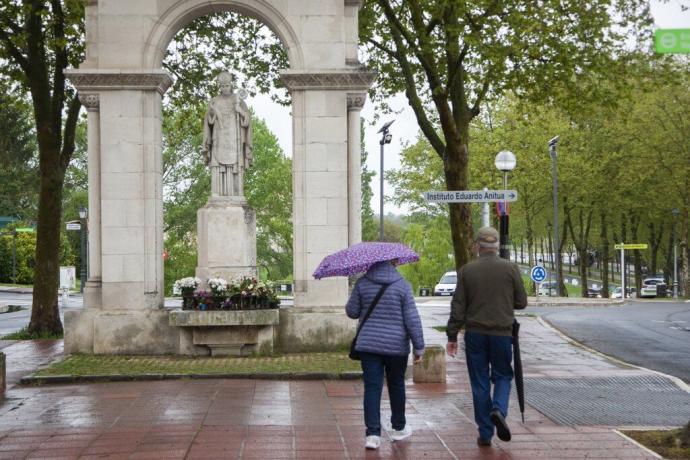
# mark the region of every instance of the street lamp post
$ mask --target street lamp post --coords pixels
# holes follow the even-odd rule
[[[377,133],[381,133],[380,148],[380,205],[379,240],[384,241],[384,144],[390,144],[392,140],[392,134],[389,133],[389,128],[395,120],[391,120],[383,125],[383,127]]]
[[[556,146],[559,140],[559,136],[555,136],[548,143],[552,164],[553,201],[553,213],[554,217],[553,236],[555,257],[556,283],[557,284],[556,291],[558,297],[562,296],[561,287],[561,260],[559,234],[558,198],[557,162],[557,153]]]
[[[672,226],[673,240],[673,298],[678,299],[679,292],[678,287],[678,277],[677,254],[676,229],[676,222],[677,218],[680,213],[679,209],[673,208],[672,212],[674,219]]]
[[[503,187],[504,193],[503,208],[500,217],[500,256],[506,259],[510,259],[509,240],[509,218],[507,210],[506,193],[507,187],[508,173],[514,169],[516,165],[516,159],[514,154],[509,151],[501,151],[496,156],[495,161],[495,165],[497,169],[503,172]]]
[[[79,214],[81,227],[80,229],[81,251],[80,250],[81,258],[80,283],[80,293],[84,293],[84,287],[86,280],[88,276],[87,267],[87,226],[88,210],[84,207],[79,207]]]

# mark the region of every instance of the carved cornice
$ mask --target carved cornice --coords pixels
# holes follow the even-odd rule
[[[98,94],[94,94],[84,93],[79,92],[78,96],[81,103],[88,111],[99,111],[99,104],[100,103]]]
[[[290,70],[281,72],[281,79],[286,88],[290,91],[297,90],[307,90],[311,89],[320,90],[344,90],[365,91],[369,89],[375,80],[377,75],[376,72],[364,70],[321,72],[312,72],[298,73]]]
[[[367,94],[364,92],[359,93],[347,93],[347,110],[361,110],[365,103]]]
[[[95,92],[107,90],[154,90],[163,95],[173,82],[169,74],[164,71],[152,72],[113,72],[70,69],[66,71],[66,76],[75,87],[81,92]]]

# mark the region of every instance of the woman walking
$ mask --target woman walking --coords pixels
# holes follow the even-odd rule
[[[355,347],[361,358],[364,386],[364,416],[366,428],[366,439],[365,448],[377,450],[381,443],[380,406],[384,374],[385,373],[390,401],[392,431],[389,436],[395,441],[404,439],[410,436],[412,431],[405,417],[405,387],[404,378],[412,341],[414,356],[414,364],[420,362],[424,351],[424,341],[421,323],[410,285],[402,277],[395,267],[395,260],[375,263],[356,283],[346,307],[346,313],[350,318],[362,320],[374,303],[372,312],[360,330]],[[378,296],[378,302],[374,302]]]

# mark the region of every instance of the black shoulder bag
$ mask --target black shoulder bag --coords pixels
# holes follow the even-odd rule
[[[352,341],[349,354],[350,359],[355,360],[361,360],[360,354],[355,348],[357,339],[362,328],[365,323],[373,311],[378,302],[383,294],[390,284],[383,284],[375,297],[372,302],[367,312],[359,325],[355,336]]]

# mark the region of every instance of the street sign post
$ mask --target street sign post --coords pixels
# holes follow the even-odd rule
[[[657,29],[654,36],[655,48],[656,53],[663,54],[686,54],[690,53],[690,29]]]
[[[460,191],[430,191],[422,193],[427,202],[448,203],[473,203],[496,202],[512,202],[517,201],[518,195],[517,190],[478,190],[474,191],[466,190]]]
[[[615,246],[614,246],[616,250],[639,250],[648,249],[648,244],[644,243],[638,243],[636,244],[615,244]]]
[[[626,279],[625,250],[640,250],[648,248],[648,244],[644,243],[634,243],[628,244],[622,243],[620,244],[615,244],[614,248],[621,251],[621,298],[625,300],[626,292]]]
[[[531,279],[536,283],[540,283],[544,281],[547,277],[547,273],[544,267],[542,266],[534,266],[531,270],[530,275]]]

